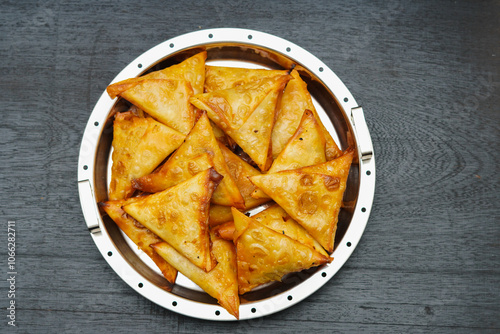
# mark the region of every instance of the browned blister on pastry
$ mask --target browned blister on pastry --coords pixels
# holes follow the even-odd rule
[[[248,292],[260,285],[273,281],[280,281],[285,274],[299,271],[330,262],[332,259],[297,241],[281,233],[275,231],[263,225],[256,220],[247,216],[235,209],[233,210],[235,229],[234,240],[237,250],[238,280],[239,292],[241,294]]]
[[[210,168],[197,174],[191,178],[161,192],[142,197],[133,203],[123,206],[123,210],[133,217],[185,256],[194,264],[205,271],[210,271],[215,265],[215,260],[212,256],[208,228],[208,215],[210,199],[215,189],[223,177],[212,168]]]
[[[152,249],[150,245],[163,241],[161,239],[132,217],[125,212],[122,208],[122,206],[132,203],[140,199],[140,197],[133,197],[125,200],[109,201],[104,203],[100,203],[100,205],[108,215],[129,238],[143,251],[151,258],[158,267],[166,279],[172,284],[174,284],[177,274],[177,270],[167,262]],[[171,290],[172,285],[163,287],[168,290]]]
[[[156,251],[161,256],[171,264],[185,276],[196,284],[211,296],[217,299],[218,303],[228,311],[232,315],[238,319],[239,317],[239,307],[240,303],[238,291],[236,255],[234,246],[231,242],[224,240],[212,235],[212,251],[217,261],[217,265],[210,271],[206,272],[195,266],[185,257],[178,252],[166,242],[159,243],[152,246]]]
[[[116,200],[123,199],[131,196],[134,190],[131,181],[135,178],[141,177],[150,173],[171,153],[181,145],[185,137],[184,135],[165,125],[158,122],[151,118],[143,118],[135,116],[129,112],[125,112],[116,114],[113,127],[113,140],[112,144],[113,150],[112,159],[111,178],[109,190],[109,200]]]

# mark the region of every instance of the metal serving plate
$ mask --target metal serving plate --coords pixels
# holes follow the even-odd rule
[[[258,31],[228,28],[197,31],[176,37],[157,45],[134,60],[120,72],[113,82],[137,76],[175,64],[205,49],[208,55],[207,64],[255,68],[284,69],[296,68],[307,83],[315,105],[322,121],[342,150],[352,147],[356,148],[358,155],[351,167],[344,199],[345,204],[340,212],[333,256],[334,260],[329,264],[285,276],[281,282],[272,283],[241,296],[240,320],[256,318],[278,312],[299,302],[313,293],[331,279],[347,260],[360,240],[370,214],[375,188],[375,162],[371,139],[362,110],[341,80],[320,60],[299,46],[281,38]],[[112,113],[121,108],[122,100],[110,99],[105,90],[94,108],[87,124],[81,145],[78,168],[78,187],[83,214],[91,236],[103,256],[116,273],[136,291],[158,305],[187,316],[211,320],[236,320],[227,311],[218,305],[216,301],[180,273],[172,292],[165,291],[167,283],[151,260],[130,241],[109,218],[99,210],[97,202],[107,200],[112,136]]]

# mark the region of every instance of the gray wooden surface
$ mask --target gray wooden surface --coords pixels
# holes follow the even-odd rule
[[[207,1],[131,2],[1,1],[0,6],[0,315],[0,333],[149,332],[153,333],[232,332],[279,333],[301,332],[438,333],[498,333],[500,329],[500,181],[499,127],[500,123],[500,3],[496,1],[303,1],[285,2],[263,1]],[[306,300],[282,312],[258,320],[225,323],[196,320],[163,309],[137,294],[112,271],[94,245],[83,219],[77,191],[77,161],[81,137],[92,108],[109,82],[133,59],[156,44],[183,33],[213,27],[237,27],[254,29],[277,35],[301,46],[325,62],[343,81],[365,111],[377,159],[377,186],[373,210],[366,231],[352,257],[333,279]],[[8,327],[7,227],[8,221],[16,221],[16,328]]]

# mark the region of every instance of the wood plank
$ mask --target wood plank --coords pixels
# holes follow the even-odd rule
[[[0,100],[2,120],[0,124],[0,212],[4,231],[8,220],[16,220],[16,298],[18,331],[28,333],[90,333],[95,331],[258,333],[318,332],[423,333],[498,333],[500,329],[500,254],[499,201],[500,77],[500,5],[498,1],[458,2],[360,1],[350,4],[328,1],[262,2],[195,2],[143,3],[3,1],[0,5]],[[301,303],[274,315],[249,321],[223,323],[198,320],[170,312],[140,296],[115,274],[96,248],[86,228],[77,193],[77,166],[80,142],[90,112],[108,84],[133,59],[164,40],[192,31],[223,26],[262,30],[294,42],[317,56],[339,76],[364,110],[373,141],[377,165],[375,201],[365,233],[349,261],[327,284]],[[5,232],[0,236],[0,249],[8,248]],[[6,256],[0,256],[0,270],[6,273]],[[7,281],[2,280],[0,290],[7,291]],[[4,292],[0,304],[8,303]]]

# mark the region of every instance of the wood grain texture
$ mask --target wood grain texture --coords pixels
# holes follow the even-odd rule
[[[448,333],[498,333],[500,329],[500,217],[498,206],[500,199],[500,137],[500,3],[496,1],[360,1],[340,2],[330,1],[225,1],[129,2],[3,1],[0,6],[0,100],[2,120],[0,124],[0,249],[7,249],[6,221],[16,220],[16,256],[18,268],[16,298],[18,327],[14,330],[6,325],[7,282],[0,282],[1,332],[38,333],[148,332],[287,333],[291,332]],[[91,110],[109,82],[132,60],[160,42],[187,32],[214,27],[236,27],[260,30],[293,41],[321,59],[338,75],[364,109],[374,145],[377,164],[375,200],[368,225],[358,247],[343,268],[323,287],[304,301],[284,311],[251,321],[223,323],[198,320],[167,311],[139,295],[117,276],[100,255],[85,226],[77,190],[77,164],[80,141]],[[7,252],[0,256],[0,271],[7,275]]]

